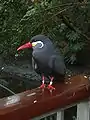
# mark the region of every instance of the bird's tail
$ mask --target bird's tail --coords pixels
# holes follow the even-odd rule
[[[65,75],[62,75],[58,74],[60,75],[55,75],[54,79],[56,83],[57,82],[64,82],[65,78]]]

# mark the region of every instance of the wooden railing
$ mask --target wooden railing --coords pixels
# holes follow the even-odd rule
[[[64,120],[64,110],[72,106],[77,105],[77,117],[73,119],[82,120],[90,120],[89,100],[90,92],[90,84],[89,77],[82,75],[78,75],[80,76],[75,76],[65,80],[65,83],[58,83],[54,85],[56,89],[57,90],[51,91],[50,91],[46,88],[44,91],[39,88],[34,89],[32,90],[26,91],[22,93],[7,97],[0,100],[0,120],[46,120],[50,118],[50,120]]]

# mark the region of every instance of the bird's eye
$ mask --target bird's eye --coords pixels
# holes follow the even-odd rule
[[[42,41],[38,41],[36,42],[32,42],[32,46],[35,47],[39,48],[43,48],[44,44]]]
[[[42,41],[40,41],[36,42],[40,44],[40,47],[38,48],[43,48],[44,44]]]

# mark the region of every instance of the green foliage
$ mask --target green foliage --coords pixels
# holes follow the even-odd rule
[[[24,3],[19,0],[18,1],[16,0],[12,1],[14,0],[2,0],[0,3],[1,8],[0,9],[0,53],[3,53],[5,55],[9,53],[13,54],[12,53],[14,52],[15,46],[16,48],[20,40],[19,37],[19,30],[18,32],[19,24],[20,20],[26,12],[27,8],[28,7],[24,6]]]
[[[45,34],[52,38],[53,42],[56,43],[57,47],[59,47],[62,53],[70,58],[70,56],[71,56],[84,48],[85,43],[88,39],[87,33],[88,33],[90,17],[90,3],[81,3],[72,1],[70,4],[71,1],[64,1],[64,2],[56,0],[44,0],[31,3],[27,2],[29,1],[21,0],[1,0],[0,5],[0,40],[0,53],[6,54],[7,56],[7,53],[12,54],[14,54],[18,45],[26,41],[36,34]],[[69,53],[69,57],[68,55]]]

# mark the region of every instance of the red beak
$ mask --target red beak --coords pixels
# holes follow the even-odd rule
[[[17,51],[22,50],[26,48],[32,48],[32,43],[29,42],[21,46],[17,49]]]

